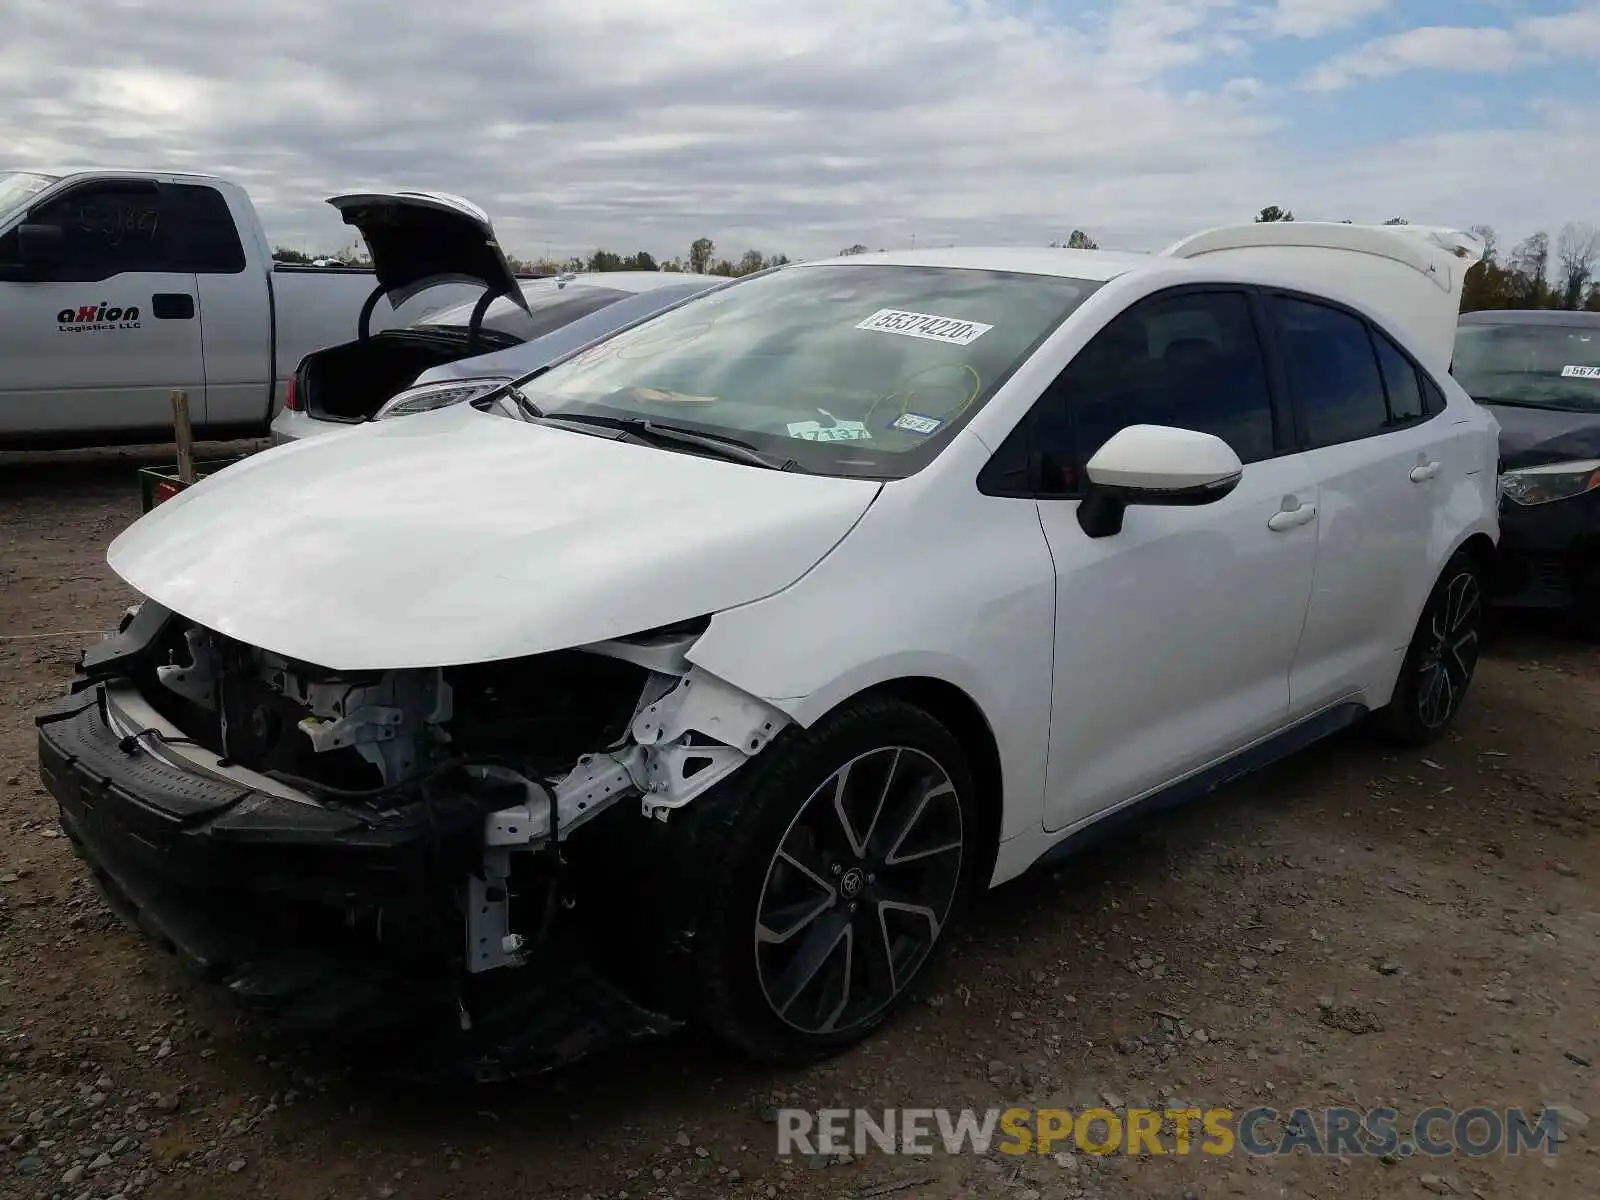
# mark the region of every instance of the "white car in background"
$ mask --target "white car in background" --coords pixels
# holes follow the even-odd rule
[[[618,271],[518,280],[501,251],[486,212],[466,200],[433,193],[382,193],[335,198],[333,202],[366,242],[380,286],[395,307],[435,289],[476,286],[477,296],[434,309],[408,325],[372,332],[363,320],[355,338],[314,352],[301,361],[270,429],[274,442],[282,443],[387,417],[413,414],[483,395],[578,348],[705,291],[732,283],[727,277],[674,272]]]
[[[200,482],[137,521],[110,545],[109,566],[144,599],[118,635],[87,651],[73,694],[39,717],[41,770],[73,841],[121,908],[248,1001],[302,1026],[336,1026],[347,1040],[392,1021],[427,1021],[474,1071],[536,1069],[616,1038],[697,1022],[761,1059],[811,1060],[862,1038],[903,1002],[970,897],[1070,851],[1091,827],[1200,793],[1373,714],[1392,736],[1421,745],[1451,726],[1475,672],[1484,580],[1497,544],[1496,423],[1447,374],[1463,274],[1478,244],[1447,232],[1295,223],[1210,231],[1152,257],[1038,248],[871,254],[797,265],[694,299],[484,399],[266,451]]]

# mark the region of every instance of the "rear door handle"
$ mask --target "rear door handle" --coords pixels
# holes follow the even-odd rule
[[[1315,504],[1300,504],[1297,508],[1280,510],[1269,518],[1268,525],[1272,531],[1285,531],[1308,523],[1315,518],[1317,509]]]
[[[184,320],[193,319],[195,315],[194,299],[192,295],[181,293],[159,293],[152,296],[151,312],[154,318],[168,320]]]
[[[1441,465],[1438,460],[1420,463],[1412,468],[1409,473],[1410,478],[1413,482],[1420,483],[1428,481],[1437,475]]]

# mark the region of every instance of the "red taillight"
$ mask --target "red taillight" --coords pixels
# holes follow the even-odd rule
[[[297,391],[295,375],[291,375],[287,380],[284,399],[284,409],[291,411],[301,411],[301,406]]]

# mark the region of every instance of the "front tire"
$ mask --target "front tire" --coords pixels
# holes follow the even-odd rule
[[[1394,743],[1415,747],[1428,745],[1444,734],[1455,720],[1475,672],[1484,628],[1485,605],[1484,572],[1477,560],[1467,551],[1457,551],[1446,564],[1420,617],[1390,703],[1376,714],[1380,731]]]
[[[970,768],[955,736],[927,712],[894,697],[868,697],[845,705],[808,730],[792,729],[720,790],[690,808],[691,820],[710,823],[694,837],[705,890],[694,954],[696,1016],[704,1026],[743,1052],[760,1060],[796,1063],[824,1058],[864,1038],[902,1006],[912,986],[943,947],[973,884],[978,826]]]

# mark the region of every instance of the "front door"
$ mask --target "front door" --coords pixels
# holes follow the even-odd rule
[[[1057,572],[1054,678],[1045,825],[1061,830],[1163,786],[1282,728],[1288,713],[1290,670],[1303,623],[1314,568],[1318,522],[1316,484],[1280,429],[1250,304],[1242,291],[1185,289],[1145,299],[1115,319],[1083,349],[1039,401],[1034,422],[1035,447],[1059,496],[1040,500],[1041,519]],[[1112,433],[1135,423],[1171,425],[1213,433],[1230,443],[1246,466],[1235,491],[1207,507],[1130,507],[1121,533],[1098,540],[1085,535],[1076,518],[1083,465]]]
[[[186,388],[196,421],[203,419],[206,390],[195,274],[176,270],[159,189],[143,181],[102,180],[89,182],[47,202],[30,216],[29,223],[58,226],[63,234],[58,260],[29,279],[0,281],[0,363],[0,434],[149,430],[158,436],[171,427],[170,389]],[[0,240],[0,260],[15,261],[14,233]]]

